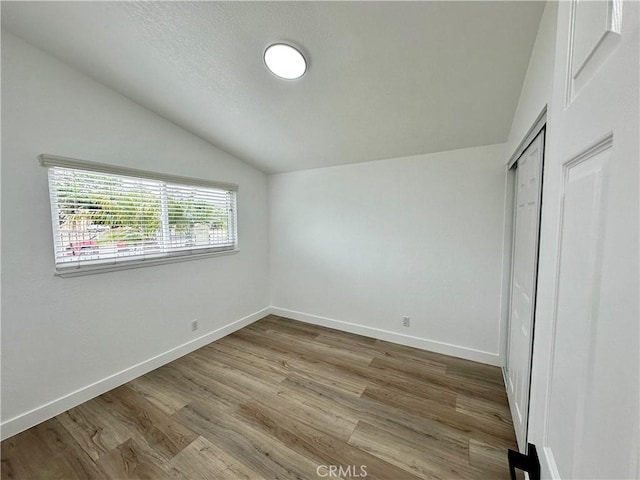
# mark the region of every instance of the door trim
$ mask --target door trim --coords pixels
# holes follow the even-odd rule
[[[516,148],[507,163],[507,170],[513,168],[517,161],[528,147],[542,130],[544,127],[546,130],[547,116],[547,106],[546,104],[538,115],[532,125],[524,136],[522,140]]]

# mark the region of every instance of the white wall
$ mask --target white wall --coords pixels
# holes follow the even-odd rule
[[[552,93],[554,71],[555,53],[556,19],[558,6],[556,1],[549,1],[545,6],[525,77],[520,95],[517,109],[515,113],[506,147],[507,162],[512,155],[546,105],[550,102]]]
[[[504,145],[495,145],[418,156],[273,175],[269,177],[271,298],[275,313],[494,364],[499,364],[503,220],[505,186]],[[403,315],[411,316],[411,328],[402,327]]]
[[[4,31],[2,37],[2,416],[4,437],[140,374],[255,318],[268,306],[267,176],[52,58]],[[45,153],[238,184],[240,252],[235,255],[73,278],[54,278],[51,227],[46,168],[39,166],[36,156]],[[199,319],[200,329],[192,334],[189,321]],[[182,345],[208,333],[212,334],[188,345]],[[225,329],[229,324],[242,319],[246,320]]]

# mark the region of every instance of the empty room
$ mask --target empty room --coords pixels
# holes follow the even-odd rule
[[[428,479],[640,479],[640,2],[630,0],[502,1],[191,2],[153,1],[1,2],[1,378],[0,387],[1,479]]]

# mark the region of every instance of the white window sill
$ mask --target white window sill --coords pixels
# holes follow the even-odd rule
[[[232,249],[200,253],[196,253],[154,258],[129,260],[121,260],[117,263],[88,265],[90,264],[66,267],[59,267],[55,270],[54,275],[65,278],[110,272],[129,269],[133,269],[151,266],[194,260],[218,256],[232,255],[239,252],[238,248]]]

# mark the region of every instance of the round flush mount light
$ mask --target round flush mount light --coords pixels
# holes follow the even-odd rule
[[[281,78],[291,80],[302,77],[306,71],[307,65],[305,58],[299,50],[287,44],[278,43],[270,46],[264,51],[264,61],[266,66],[272,73]]]

